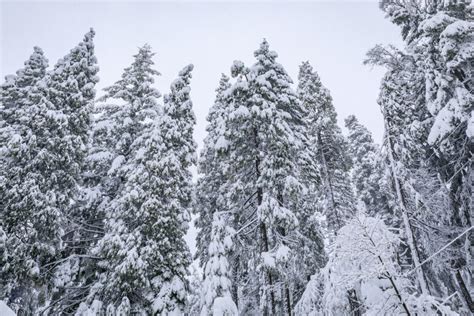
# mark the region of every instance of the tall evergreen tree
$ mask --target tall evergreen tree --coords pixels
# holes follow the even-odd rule
[[[203,149],[200,154],[198,170],[202,176],[198,179],[196,189],[196,212],[199,216],[196,222],[196,226],[199,230],[197,237],[197,251],[196,255],[199,259],[202,266],[208,260],[208,243],[210,239],[213,217],[213,213],[217,211],[222,211],[225,205],[225,170],[226,156],[224,152],[227,144],[224,136],[225,130],[225,121],[230,110],[229,98],[226,96],[226,92],[230,87],[229,77],[223,74],[220,79],[218,88],[216,90],[216,99],[207,116],[208,126],[206,127],[207,135],[204,140],[204,144]]]
[[[23,116],[21,124],[28,146],[22,146],[30,152],[21,159],[27,159],[27,163],[21,166],[17,174],[23,188],[21,195],[19,191],[9,197],[16,189],[8,189],[5,197],[10,200],[5,204],[15,207],[21,206],[22,225],[29,236],[21,241],[27,243],[30,259],[25,259],[31,271],[36,271],[29,281],[39,277],[40,282],[29,287],[29,297],[33,299],[41,295],[40,305],[45,304],[53,293],[53,301],[56,295],[61,292],[62,282],[69,279],[74,272],[64,274],[64,261],[70,261],[62,258],[75,254],[69,242],[72,234],[67,231],[73,208],[78,198],[78,190],[81,183],[81,174],[86,148],[90,118],[89,113],[95,94],[94,86],[98,79],[96,75],[98,70],[93,41],[94,32],[92,30],[85,35],[84,40],[57,63],[53,71],[40,80],[30,80],[25,78],[19,81],[30,86],[23,93],[29,100],[24,112],[20,111],[14,114]],[[39,49],[34,53],[36,66],[21,72],[32,77],[42,78],[46,67],[46,62]],[[14,215],[16,213],[8,211],[4,214]],[[17,181],[6,181],[11,185]],[[14,203],[12,198],[17,199]]]
[[[133,64],[125,69],[121,79],[111,86],[104,89],[106,93],[100,100],[108,102],[100,105],[97,109],[100,113],[93,130],[94,137],[89,156],[90,182],[89,190],[96,191],[98,196],[92,195],[88,204],[90,215],[100,212],[98,217],[105,217],[103,224],[104,233],[96,245],[92,244],[91,255],[101,259],[86,263],[92,271],[91,280],[81,280],[88,289],[86,304],[92,306],[97,299],[105,309],[114,312],[125,298],[135,308],[143,307],[145,301],[143,289],[148,283],[141,268],[144,264],[139,252],[143,242],[141,230],[144,218],[139,223],[134,221],[140,209],[147,192],[140,186],[133,190],[137,176],[143,176],[143,167],[141,163],[144,153],[144,144],[151,131],[156,131],[158,118],[161,111],[158,99],[162,95],[153,86],[155,76],[160,75],[153,67],[151,46],[143,45],[134,57]],[[97,202],[104,195],[109,196],[108,201],[103,201],[102,205]],[[133,194],[136,194],[137,202],[132,204]]]
[[[31,160],[36,158],[41,149],[37,146],[36,138],[39,131],[35,128],[38,122],[34,122],[36,114],[45,114],[41,107],[45,102],[44,82],[48,65],[48,61],[39,47],[35,47],[33,53],[25,63],[25,67],[17,72],[15,76],[9,76],[1,87],[1,109],[0,138],[2,143],[0,159],[1,163],[0,176],[0,226],[3,232],[1,277],[0,290],[0,299],[4,299],[18,312],[31,312],[36,308],[38,303],[35,289],[43,284],[40,280],[40,265],[54,256],[54,246],[58,246],[59,236],[54,233],[50,235],[44,229],[45,223],[52,220],[46,211],[40,216],[41,206],[41,194],[42,170],[38,170]]]
[[[209,258],[206,262],[204,270],[203,290],[201,315],[205,316],[210,315],[238,315],[237,308],[231,297],[231,272],[227,258],[228,253],[232,245],[231,236],[234,232],[225,223],[223,214],[215,212],[213,216],[212,228],[210,242],[208,246],[208,254]]]
[[[98,69],[93,40],[95,33],[92,29],[84,37],[83,41],[70,51],[71,52],[57,62],[48,79],[48,99],[53,107],[48,113],[55,119],[54,130],[48,137],[49,149],[55,157],[56,170],[53,174],[53,187],[57,194],[56,198],[65,220],[63,229],[65,233],[60,237],[64,243],[60,260],[51,264],[50,268],[54,273],[54,287],[52,293],[52,304],[46,307],[52,311],[63,309],[62,298],[67,288],[73,284],[80,274],[80,262],[85,253],[77,247],[80,243],[76,242],[80,235],[76,227],[76,222],[87,216],[78,212],[84,172],[89,141],[89,133],[91,122],[91,116],[95,95],[95,85],[99,79],[97,75]]]
[[[192,193],[193,187],[190,169],[196,162],[196,144],[193,139],[193,131],[196,120],[192,108],[192,102],[190,98],[190,82],[193,65],[188,65],[181,70],[178,77],[171,85],[171,93],[165,96],[164,114],[160,124],[160,131],[162,142],[161,160],[157,164],[157,176],[161,177],[161,182],[157,192],[159,197],[156,202],[161,216],[159,222],[164,223],[158,229],[156,238],[160,241],[158,250],[161,254],[159,260],[160,266],[158,271],[159,291],[155,299],[154,306],[159,313],[168,314],[182,312],[186,300],[185,279],[190,261],[190,253],[184,238],[189,222],[192,203]]]
[[[378,216],[382,217],[386,222],[396,226],[396,217],[394,213],[393,197],[385,171],[385,167],[381,158],[380,149],[373,141],[372,135],[368,129],[360,123],[354,115],[350,115],[345,120],[345,125],[349,132],[348,138],[349,150],[352,160],[352,177],[358,198],[363,202],[367,210],[367,214],[373,217]]]
[[[293,302],[293,281],[291,277],[291,270],[295,265],[293,254],[295,250],[298,236],[296,208],[301,187],[299,180],[299,167],[293,159],[302,144],[301,123],[302,110],[295,93],[291,88],[291,80],[282,66],[276,62],[277,53],[269,50],[268,44],[265,40],[254,54],[258,62],[249,69],[240,62],[234,62],[232,73],[237,81],[226,91],[231,108],[226,117],[224,138],[225,147],[229,164],[225,165],[226,190],[224,210],[232,213],[236,232],[236,252],[238,256],[232,264],[237,266],[237,276],[233,279],[239,289],[238,305],[241,313],[260,313],[266,315],[277,313],[292,314]]]
[[[308,145],[315,160],[316,173],[320,178],[315,187],[318,192],[316,210],[325,216],[327,228],[331,241],[338,232],[355,213],[355,201],[350,180],[349,171],[351,162],[347,152],[347,144],[337,123],[336,112],[329,91],[323,86],[319,77],[308,62],[302,62],[299,73],[298,94],[307,114],[308,133],[309,137]],[[358,304],[357,293],[351,288],[348,292],[348,299],[352,311],[356,314],[360,313]]]
[[[405,84],[420,87],[416,93],[423,95],[424,99],[408,108],[413,112],[425,113],[425,120],[402,125],[402,129],[416,132],[418,147],[426,147],[420,152],[408,150],[405,144],[397,147],[415,157],[415,161],[426,161],[421,166],[427,177],[422,185],[418,184],[415,189],[420,193],[417,198],[422,206],[416,216],[425,224],[422,228],[431,236],[423,241],[423,247],[429,251],[435,251],[464,232],[471,224],[472,200],[472,141],[470,131],[470,119],[473,108],[472,93],[472,52],[473,12],[467,1],[421,1],[401,2],[388,0],[382,2],[381,6],[391,20],[402,28],[402,34],[406,42],[406,52],[404,61],[405,67],[415,68],[409,64],[415,65],[422,78],[417,80],[405,80]],[[452,244],[448,251],[449,255],[441,255],[436,258],[446,273],[447,267],[451,266],[467,309],[474,311],[473,300],[467,290],[466,277],[469,273],[466,264],[473,257],[468,245],[472,243],[472,234],[468,233],[463,239]],[[390,76],[390,81],[399,82],[403,77]],[[443,284],[453,283],[448,278],[443,277]],[[433,222],[437,227],[441,219],[442,227],[438,229],[433,229]],[[431,189],[426,189],[426,184],[430,184]],[[413,87],[404,90],[414,91]],[[391,122],[397,117],[390,117]],[[443,205],[442,209],[436,205]],[[388,85],[388,80],[383,81]]]
[[[190,260],[189,252],[183,238],[187,228],[189,217],[191,198],[191,176],[189,168],[194,162],[195,145],[192,136],[194,117],[189,96],[189,83],[192,66],[186,67],[172,85],[170,94],[165,97],[165,104],[162,117],[157,116],[160,110],[156,101],[157,91],[150,86],[153,81],[151,74],[157,74],[150,68],[152,55],[149,47],[145,46],[136,57],[134,64],[128,70],[136,71],[137,78],[126,75],[134,84],[138,80],[147,80],[136,84],[143,89],[132,102],[131,107],[137,110],[129,122],[136,134],[130,137],[131,141],[127,159],[119,158],[122,162],[116,169],[125,178],[121,191],[111,203],[106,218],[105,227],[106,233],[94,251],[106,258],[98,263],[105,270],[94,287],[89,299],[104,297],[103,303],[110,311],[115,310],[116,302],[129,301],[131,310],[145,312],[166,314],[182,310],[186,298],[185,285],[185,278]],[[123,92],[116,91],[127,99],[130,95]]]
[[[327,218],[328,228],[334,233],[343,226],[345,221],[353,216],[355,212],[355,205],[351,187],[349,174],[350,164],[350,158],[347,153],[347,144],[337,123],[336,112],[329,91],[323,86],[319,77],[308,62],[304,62],[300,67],[298,90],[299,97],[307,113],[307,122],[309,129],[310,146],[315,153],[316,163],[321,180],[319,191],[321,192],[319,204]]]

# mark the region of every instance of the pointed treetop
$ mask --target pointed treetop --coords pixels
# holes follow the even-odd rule
[[[359,137],[360,139],[364,138],[364,140],[368,142],[373,143],[373,140],[371,132],[362,124],[359,121],[355,115],[350,115],[344,119],[346,128],[349,130],[349,138],[355,137]]]
[[[138,48],[139,49],[138,53],[134,55],[135,60],[134,61],[131,66],[132,70],[141,70],[157,76],[162,75],[157,71],[151,68],[151,66],[155,64],[154,63],[152,59],[155,54],[152,50],[151,46],[149,44],[145,43],[143,46]],[[131,68],[130,67],[126,69],[126,70]]]
[[[345,122],[345,126],[347,127],[351,126],[355,126],[355,125],[359,124],[359,122],[355,115],[350,115],[346,117]]]
[[[34,46],[33,49],[33,54],[31,55],[37,55],[35,54],[43,55],[44,55],[44,54],[43,50],[39,47],[38,46]]]
[[[265,59],[269,59],[273,62],[278,56],[278,55],[275,51],[271,51],[269,48],[269,44],[267,40],[263,39],[262,43],[260,45],[259,49],[254,52],[254,56],[255,56],[257,60],[262,61]]]
[[[104,101],[110,98],[122,99],[128,102],[133,102],[138,98],[147,98],[152,97],[157,98],[161,97],[161,93],[156,89],[152,87],[154,80],[154,76],[162,75],[158,71],[153,68],[154,63],[152,59],[155,53],[153,53],[150,45],[144,44],[143,46],[138,48],[138,53],[134,55],[133,54],[134,60],[130,66],[125,68],[122,74],[121,79],[109,87],[103,89],[107,93],[98,100]]]
[[[230,87],[230,82],[229,84],[230,79],[226,74],[222,73],[220,78],[218,87],[214,90],[216,91],[218,95],[222,93],[222,92],[226,90]]]
[[[17,82],[21,85],[24,84],[24,86],[34,84],[30,81],[32,77],[39,79],[44,77],[46,73],[46,70],[48,66],[48,61],[45,57],[43,51],[40,47],[35,46],[33,49],[33,53],[30,56],[28,60],[24,62],[25,67],[17,71],[17,76],[20,81],[23,76],[23,82]]]
[[[179,77],[172,82],[170,86],[171,90],[171,92],[175,94],[178,92],[177,97],[180,97],[181,94],[185,94],[185,95],[189,94],[190,88],[188,87],[185,89],[186,86],[189,85],[192,75],[191,73],[193,69],[194,65],[190,64],[186,66],[178,73]],[[170,96],[168,96],[164,98],[167,100]]]
[[[313,72],[313,68],[309,61],[303,61],[301,65],[300,66],[300,72],[311,73]]]
[[[179,72],[179,76],[183,78],[184,80],[188,81],[191,77],[191,72],[192,72],[194,68],[193,64],[190,64],[186,66]]]
[[[87,42],[91,42],[93,39],[95,35],[95,32],[93,28],[91,27],[89,31],[84,35],[84,40],[82,41]]]
[[[320,78],[318,74],[313,68],[309,61],[304,61],[300,66],[299,70],[298,79],[300,83],[300,86],[304,84],[308,84],[309,83],[316,86],[318,88],[322,86],[322,84]]]

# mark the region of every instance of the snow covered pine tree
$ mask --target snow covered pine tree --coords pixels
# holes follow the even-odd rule
[[[6,107],[2,109],[2,117],[12,110],[10,101],[18,100],[17,106],[22,110],[15,112],[2,126],[7,133],[13,131],[21,125],[21,130],[16,130],[18,137],[12,137],[13,141],[17,140],[24,144],[15,150],[15,144],[7,145],[2,152],[2,172],[15,171],[5,177],[1,187],[6,192],[2,196],[2,204],[9,208],[2,211],[1,225],[6,234],[7,244],[24,255],[14,255],[26,264],[14,264],[21,271],[13,271],[18,288],[12,292],[7,288],[9,299],[14,301],[19,298],[19,309],[28,313],[35,312],[40,308],[48,309],[54,307],[51,301],[61,290],[62,285],[57,279],[61,264],[69,260],[74,252],[68,243],[69,237],[69,218],[72,213],[72,208],[78,197],[82,169],[86,148],[90,119],[89,114],[95,95],[94,85],[98,80],[97,74],[98,70],[93,41],[94,31],[92,30],[85,35],[84,40],[54,66],[54,70],[45,74],[47,63],[40,49],[36,49],[26,68],[18,73],[16,80],[8,84],[10,93],[16,90],[18,94],[8,96],[9,92],[2,88],[2,97],[7,99]],[[15,164],[3,169],[3,161]],[[17,116],[17,122],[7,122],[10,118],[14,120]],[[8,269],[8,264],[2,268]]]

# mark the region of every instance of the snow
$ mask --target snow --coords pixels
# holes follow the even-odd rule
[[[229,141],[224,137],[226,136],[220,136],[217,140],[214,146],[215,150],[217,150],[226,149],[229,145]]]
[[[472,31],[474,27],[474,23],[472,22],[459,20],[454,22],[447,26],[443,32],[441,33],[441,37],[452,37],[457,36],[463,34],[467,34]]]
[[[217,297],[214,301],[212,311],[212,315],[215,316],[237,316],[238,312],[237,308],[235,304],[229,296],[224,296],[226,297]]]
[[[474,112],[472,112],[468,120],[468,123],[466,133],[468,137],[474,137]]]
[[[113,173],[122,165],[125,160],[125,157],[121,155],[119,155],[114,159],[108,172],[108,174],[112,174]]]
[[[6,304],[3,300],[0,300],[0,315],[3,316],[16,316],[16,315]]]
[[[274,268],[275,266],[275,259],[273,254],[268,252],[262,252],[261,255],[263,263],[263,265],[270,268]]]
[[[438,13],[429,18],[422,22],[421,27],[425,32],[430,32],[446,25],[451,23],[455,21],[455,18],[451,17],[445,13],[443,12],[438,12]]]
[[[242,117],[242,118],[247,117],[251,114],[250,113],[246,106],[240,106],[234,110],[230,115],[230,119],[234,119]]]

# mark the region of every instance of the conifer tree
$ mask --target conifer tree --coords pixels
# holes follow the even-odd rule
[[[368,215],[373,217],[377,215],[383,218],[386,222],[396,225],[395,217],[393,213],[394,209],[393,198],[390,192],[391,188],[387,184],[384,167],[380,154],[380,150],[373,140],[372,135],[368,129],[360,123],[354,115],[350,115],[345,120],[345,125],[349,132],[348,139],[349,149],[352,159],[352,177],[358,198],[364,203]]]
[[[318,192],[316,210],[325,216],[329,236],[336,236],[337,232],[355,213],[355,201],[352,191],[349,173],[351,160],[347,154],[347,144],[337,123],[336,112],[329,91],[323,86],[319,77],[308,62],[302,62],[299,73],[298,94],[306,112],[309,138],[308,145],[315,160],[316,174],[319,179],[315,187]],[[357,292],[351,288],[348,292],[348,299],[352,311],[356,314],[360,313],[358,303]]]
[[[223,218],[223,214],[219,214],[219,212],[215,212],[213,216],[212,228],[210,242],[208,246],[208,254],[209,258],[206,263],[204,269],[204,273],[201,315],[205,316],[210,315],[238,315],[237,308],[231,297],[231,271],[226,257],[232,245],[231,239],[233,231],[227,227]]]
[[[90,118],[89,113],[95,94],[94,86],[98,79],[93,40],[94,33],[91,29],[82,41],[57,63],[53,71],[45,75],[47,64],[40,49],[35,49],[35,53],[25,70],[21,71],[23,79],[18,80],[18,87],[25,86],[17,91],[24,96],[24,111],[19,111],[14,115],[23,118],[14,125],[21,127],[25,143],[23,147],[25,163],[17,166],[16,180],[6,182],[13,186],[18,179],[23,189],[19,187],[8,189],[5,195],[7,205],[14,207],[21,207],[22,221],[23,231],[28,235],[21,239],[28,247],[27,251],[31,259],[25,258],[29,271],[35,271],[34,275],[27,277],[31,283],[28,291],[34,291],[27,296],[33,301],[40,295],[41,299],[34,308],[37,309],[53,296],[54,301],[63,286],[75,271],[63,271],[64,263],[69,260],[61,258],[74,255],[70,242],[72,234],[68,230],[73,208],[78,198],[78,190],[81,183],[81,174],[87,142]],[[19,244],[16,249],[27,250]],[[15,211],[4,213],[14,215]],[[20,199],[14,202],[11,198]],[[12,195],[18,189],[22,190]]]
[[[183,238],[187,228],[189,217],[191,198],[191,176],[189,168],[194,162],[195,145],[192,136],[194,117],[189,96],[189,83],[192,66],[185,67],[178,78],[171,86],[171,93],[165,97],[165,104],[162,117],[158,117],[159,108],[156,101],[157,91],[151,87],[152,80],[151,71],[146,72],[152,64],[150,48],[146,45],[139,53],[132,68],[136,65],[145,69],[145,73],[136,72],[137,78],[129,77],[132,82],[145,78],[146,82],[136,83],[147,93],[139,93],[131,105],[136,111],[131,124],[135,132],[142,132],[131,137],[130,154],[117,170],[122,173],[125,181],[121,191],[111,203],[105,226],[106,233],[95,249],[97,253],[105,254],[106,259],[98,263],[104,270],[97,283],[99,290],[93,289],[97,294],[107,298],[104,304],[109,309],[115,309],[114,302],[128,300],[133,311],[167,314],[183,310],[186,297],[185,287],[187,270],[190,261],[189,252]],[[125,93],[117,91],[121,96],[130,97]]]
[[[419,26],[420,37],[413,41],[412,48],[417,58],[423,62],[426,83],[426,106],[433,118],[427,141],[430,145],[434,147],[436,159],[436,168],[442,180],[449,188],[448,194],[451,206],[450,219],[454,234],[450,235],[451,239],[458,235],[468,228],[472,226],[473,192],[473,164],[474,142],[472,136],[472,114],[474,110],[474,94],[473,71],[474,49],[471,44],[474,33],[473,10],[462,1],[458,2],[438,3],[434,14],[427,16]],[[464,300],[470,312],[474,312],[474,300],[468,290],[470,272],[468,266],[473,254],[470,246],[473,242],[474,236],[469,232],[464,240],[464,245],[457,244],[458,250],[456,256],[451,260],[450,264],[454,272]],[[463,251],[461,246],[468,250]]]
[[[225,165],[226,190],[224,210],[232,214],[232,222],[236,231],[236,252],[238,256],[232,264],[237,266],[237,275],[234,280],[240,294],[237,300],[241,313],[260,313],[266,315],[277,313],[291,314],[294,305],[292,293],[293,285],[291,270],[295,265],[293,255],[298,236],[296,208],[301,187],[299,180],[299,166],[291,157],[297,153],[302,145],[301,123],[302,111],[295,92],[291,88],[291,80],[282,66],[276,62],[277,53],[269,50],[268,44],[265,40],[254,54],[258,62],[249,69],[241,62],[235,62],[231,70],[236,82],[226,91],[231,107],[225,121],[225,142],[218,142],[225,147],[229,164]]]
[[[182,312],[186,301],[187,294],[185,289],[187,270],[190,263],[190,254],[184,238],[189,222],[192,203],[192,193],[193,187],[190,169],[196,162],[195,152],[197,147],[193,137],[193,130],[195,123],[195,118],[192,108],[192,102],[190,98],[190,82],[193,65],[191,64],[181,70],[178,77],[171,85],[171,93],[165,96],[164,114],[160,122],[160,131],[162,142],[161,160],[157,164],[156,176],[161,178],[157,201],[161,217],[159,222],[164,223],[158,229],[156,238],[160,241],[158,250],[161,254],[159,260],[160,267],[157,278],[160,283],[159,290],[154,302],[154,308],[158,313],[169,314]]]
[[[144,150],[152,145],[152,139],[147,140],[153,131],[157,131],[157,121],[161,110],[157,99],[162,96],[159,91],[153,87],[154,79],[160,73],[153,68],[153,53],[149,45],[145,45],[138,50],[130,67],[125,68],[121,79],[111,86],[104,89],[106,93],[100,99],[103,103],[98,104],[96,110],[98,118],[93,127],[93,140],[88,159],[87,195],[83,206],[90,214],[99,218],[105,218],[99,226],[103,232],[98,235],[99,241],[90,245],[89,252],[92,258],[85,265],[89,271],[80,282],[81,286],[86,288],[85,308],[93,305],[95,301],[99,300],[103,309],[109,310],[113,313],[125,298],[135,308],[139,309],[146,305],[143,288],[147,281],[141,268],[144,263],[138,252],[143,241],[140,223],[135,221],[147,192],[141,188],[142,183],[135,188],[134,184],[139,176],[143,176]],[[150,146],[146,147],[144,142],[148,142]],[[133,203],[134,193],[137,201]],[[146,219],[142,217],[141,224]]]
[[[227,118],[227,113],[230,109],[229,99],[225,94],[231,85],[227,76],[223,74],[220,79],[218,88],[216,90],[216,99],[208,114],[207,119],[209,123],[206,129],[208,133],[204,141],[204,145],[199,160],[199,173],[203,176],[198,179],[196,190],[196,212],[199,216],[195,223],[199,231],[197,237],[197,247],[198,251],[196,255],[200,260],[202,267],[208,258],[208,243],[210,239],[213,217],[213,213],[223,209],[225,205],[225,167],[226,160],[225,149],[227,144],[224,135],[226,126],[225,121]]]
[[[323,86],[318,75],[313,69],[309,62],[304,62],[300,67],[298,90],[299,97],[305,109],[308,113],[306,119],[309,126],[309,133],[310,145],[316,156],[317,161],[316,163],[321,180],[319,189],[321,193],[320,200],[320,207],[324,208],[324,213],[327,218],[329,228],[333,233],[343,226],[345,221],[353,216],[355,208],[349,177],[350,159],[347,153],[347,144],[340,129],[337,125],[336,114],[329,91]]]
[[[91,122],[91,116],[95,95],[95,85],[99,79],[97,75],[98,69],[93,40],[95,33],[92,29],[84,36],[83,41],[76,46],[64,57],[57,62],[48,79],[48,100],[52,107],[47,113],[50,119],[54,119],[53,129],[48,136],[47,148],[55,158],[53,166],[52,187],[56,194],[56,201],[64,219],[64,232],[61,238],[64,244],[61,255],[61,259],[51,263],[50,270],[54,272],[54,287],[52,291],[52,297],[53,303],[46,307],[52,311],[63,310],[70,307],[70,303],[64,305],[65,301],[63,299],[66,288],[73,285],[80,273],[80,263],[85,254],[79,246],[83,243],[76,241],[80,236],[76,223],[88,215],[78,212],[81,198],[81,193],[80,189],[83,185],[83,173],[85,169],[86,158],[89,141],[89,133]]]
[[[2,210],[0,214],[0,226],[4,240],[1,247],[2,254],[2,261],[0,291],[0,299],[4,299],[18,312],[33,312],[38,303],[34,289],[42,285],[39,278],[40,264],[54,256],[55,249],[51,245],[58,245],[59,237],[55,232],[51,235],[45,231],[43,225],[52,219],[46,211],[40,216],[41,204],[41,192],[42,170],[38,170],[32,162],[41,150],[38,146],[36,140],[38,131],[35,127],[39,122],[33,122],[35,115],[40,114],[41,105],[45,102],[45,92],[43,88],[48,62],[40,48],[35,46],[33,53],[25,63],[25,67],[17,71],[16,75],[7,77],[5,82],[1,87],[1,109],[0,138],[2,143],[0,161],[0,206]]]
[[[434,252],[464,232],[470,225],[471,217],[466,210],[472,208],[472,183],[470,179],[472,172],[472,142],[470,133],[472,105],[472,29],[472,8],[466,1],[421,1],[401,2],[388,0],[381,3],[381,7],[392,21],[402,28],[402,34],[406,42],[406,52],[394,55],[391,61],[404,57],[403,61],[389,64],[393,74],[398,71],[394,68],[401,64],[397,76],[391,76],[383,81],[385,85],[392,85],[394,81],[400,87],[400,82],[405,82],[404,91],[399,93],[405,97],[405,92],[424,97],[400,111],[410,111],[425,120],[416,119],[400,124],[403,143],[396,144],[398,151],[395,155],[402,158],[406,157],[407,153],[421,163],[415,168],[424,175],[422,181],[406,181],[402,184],[414,187],[408,189],[416,192],[415,200],[420,207],[416,215],[418,221],[424,223],[422,229],[428,232],[426,239],[422,233],[421,243],[425,250]],[[447,294],[453,291],[447,267],[451,266],[467,309],[472,312],[474,308],[463,274],[467,272],[465,264],[472,256],[472,252],[463,250],[472,242],[472,235],[468,232],[461,242],[453,243],[449,250],[450,255],[440,255],[433,259],[443,266],[439,275],[443,284],[450,286]],[[398,75],[401,68],[404,73],[418,74],[419,78],[414,80]],[[390,115],[390,125],[392,130],[400,121],[397,116]],[[405,167],[415,167],[404,160],[399,160]],[[406,139],[416,141],[409,148]],[[432,229],[432,223],[443,226],[438,229]],[[413,137],[406,137],[409,130]],[[396,103],[396,97],[391,102]],[[396,130],[393,135],[398,135]]]

